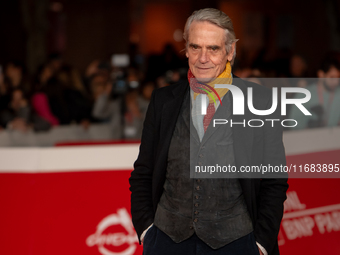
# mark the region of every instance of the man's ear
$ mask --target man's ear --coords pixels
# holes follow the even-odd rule
[[[185,54],[187,58],[189,57],[188,54],[187,49],[185,50],[186,52]]]
[[[233,42],[231,46],[231,49],[228,53],[228,54],[227,58],[230,63],[232,61],[235,49],[236,42]]]

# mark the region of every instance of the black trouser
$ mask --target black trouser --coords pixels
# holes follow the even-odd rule
[[[218,249],[213,249],[206,244],[198,238],[196,234],[195,234],[188,239],[180,243],[176,243],[169,237],[155,226],[152,226],[147,232],[144,239],[144,248],[143,255],[211,255],[259,255],[259,251],[257,246],[255,240],[253,232],[226,245]]]

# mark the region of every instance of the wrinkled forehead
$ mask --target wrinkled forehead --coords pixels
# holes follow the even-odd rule
[[[225,44],[226,37],[225,34],[225,30],[222,28],[214,24],[207,21],[193,21],[189,28],[188,41],[188,43],[201,44],[217,45],[221,45]]]

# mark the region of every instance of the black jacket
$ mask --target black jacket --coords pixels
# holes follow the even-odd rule
[[[166,174],[168,150],[176,122],[186,90],[189,85],[186,80],[170,86],[155,90],[152,97],[145,119],[139,155],[134,165],[134,170],[131,174],[130,181],[132,221],[139,237],[142,233],[153,221],[156,209],[162,193]],[[264,247],[269,254],[279,254],[277,238],[283,213],[283,203],[286,198],[286,190],[288,189],[287,178],[273,179],[266,178],[248,179],[240,179],[240,181],[244,196],[253,224],[256,241]],[[286,165],[285,154],[282,139],[282,127],[277,120],[274,128],[267,124],[260,128],[233,126],[233,137],[236,166],[267,165]],[[247,87],[253,87],[253,104],[256,109],[270,109],[272,101],[271,90],[257,84],[244,81],[234,76],[233,83],[242,90],[245,97],[245,115],[233,115],[233,121],[241,122],[245,119],[279,119],[277,110],[273,116],[258,116],[251,113],[247,106]]]

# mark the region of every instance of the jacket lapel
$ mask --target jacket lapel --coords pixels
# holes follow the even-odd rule
[[[180,82],[172,89],[172,93],[168,96],[163,98],[162,100],[166,101],[162,106],[162,101],[160,105],[156,106],[161,112],[160,120],[159,135],[155,158],[157,159],[154,166],[155,170],[153,174],[153,203],[154,211],[156,211],[158,203],[163,192],[163,186],[165,181],[166,175],[168,155],[171,140],[180,110],[184,99],[185,93],[188,88],[188,82]]]
[[[159,149],[162,150],[159,155],[162,157],[162,161],[168,162],[166,159],[171,140],[172,136],[179,114],[186,92],[188,88],[188,82],[182,82],[172,90],[172,96],[163,106],[161,118],[160,131],[160,140]]]

